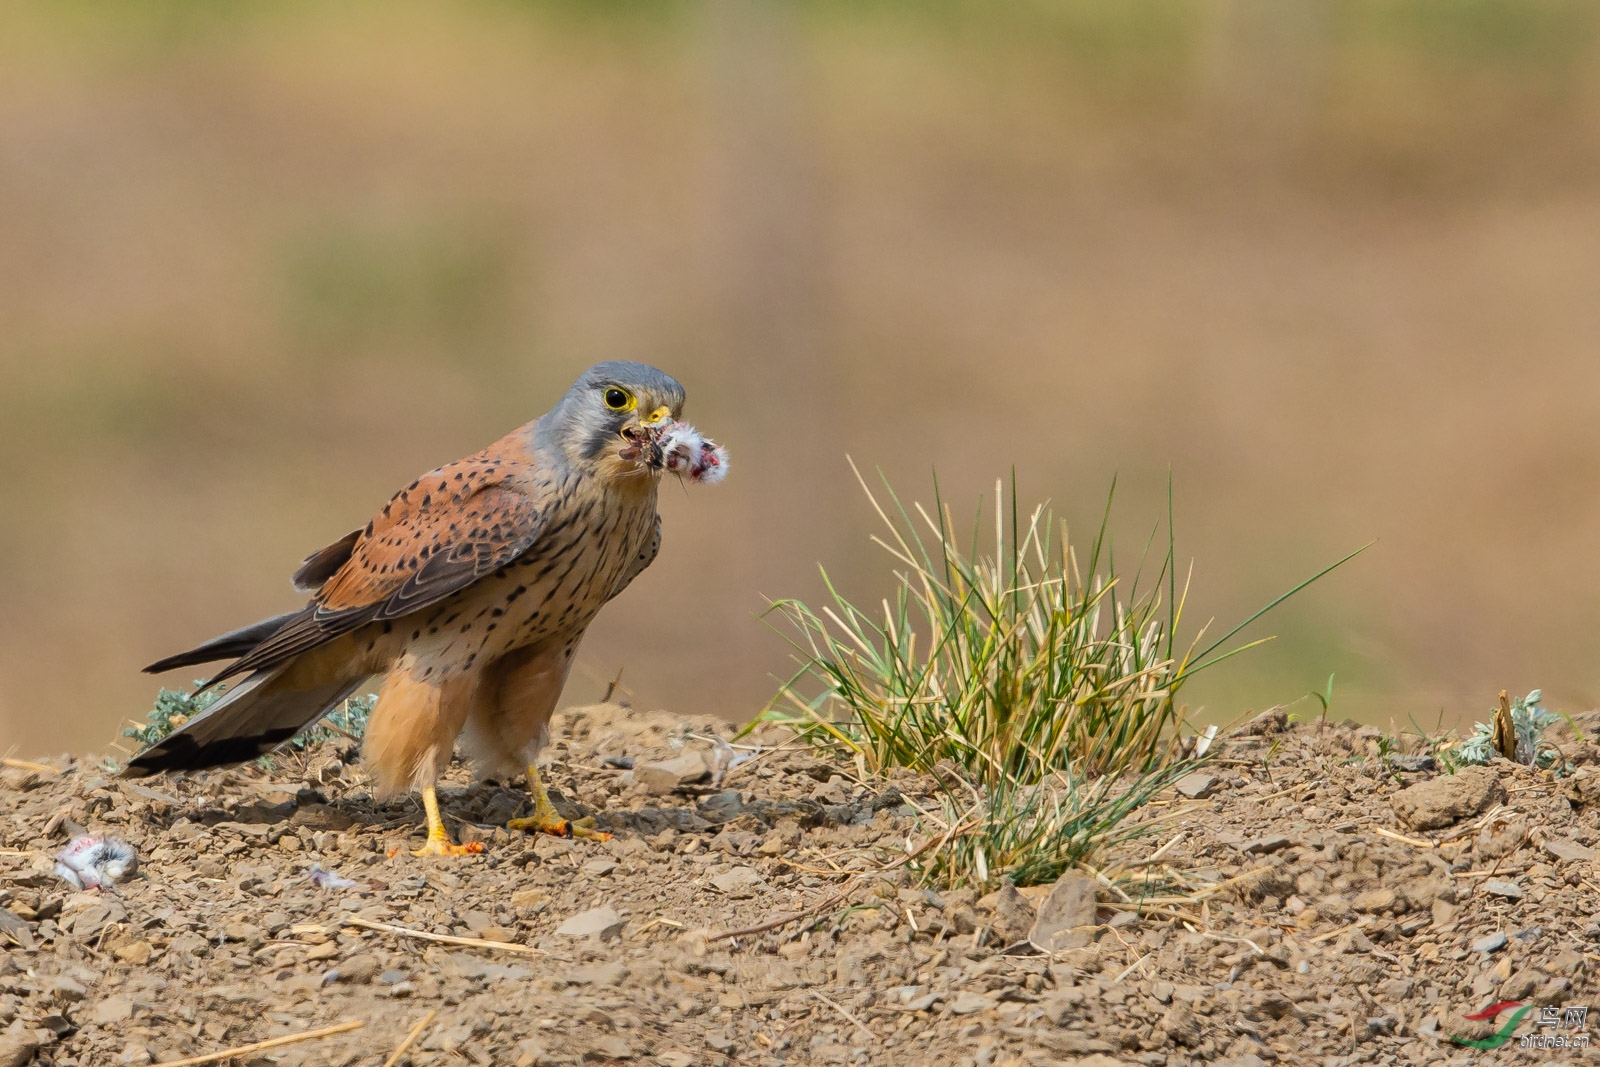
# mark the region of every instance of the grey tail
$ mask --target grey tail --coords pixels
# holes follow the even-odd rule
[[[239,658],[251,651],[301,613],[297,611],[269,618],[216,637],[191,650],[164,658],[144,668],[145,673],[162,673],[176,668]]]
[[[255,672],[223,695],[215,704],[136,756],[122,773],[123,777],[140,778],[165,770],[193,770],[239,763],[271,752],[323,717],[353,692],[363,679],[331,681],[309,689],[295,688],[285,681],[286,665]]]

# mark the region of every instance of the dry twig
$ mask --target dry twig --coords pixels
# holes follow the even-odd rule
[[[1438,844],[1432,841],[1408,836],[1380,827],[1373,827],[1374,832],[1385,837],[1421,848],[1437,848]]]
[[[736,938],[765,932],[820,912],[843,900],[850,890],[848,886],[831,897],[802,911],[787,913],[753,926],[719,933],[707,938],[707,943]]]
[[[281,1046],[320,1038],[364,1027],[363,1020],[351,1019],[343,1022],[316,1030],[287,1035],[217,1052],[184,1058],[179,1060],[164,1061],[154,1067],[195,1067],[199,1065],[221,1062],[252,1053]]]
[[[855,1026],[870,1040],[876,1040],[876,1036],[870,1028],[866,1026],[864,1022],[837,1003],[812,987],[809,992],[824,1004],[831,1008]]]
[[[351,916],[343,919],[344,924],[386,933],[439,943],[491,949],[526,954],[542,954],[542,950],[531,946],[510,942],[500,942],[483,939],[439,934],[375,922]]]
[[[58,775],[62,772],[54,767],[39,763],[8,757],[0,758],[0,764],[8,768],[18,769],[54,775]]]
[[[401,1057],[421,1035],[437,1016],[437,1010],[430,1010],[409,1032],[386,1061],[382,1067],[394,1067],[399,1062]]]

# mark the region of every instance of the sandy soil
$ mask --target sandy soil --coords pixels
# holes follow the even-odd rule
[[[603,843],[510,835],[497,825],[526,805],[519,784],[466,784],[464,769],[442,796],[454,830],[486,852],[445,862],[411,857],[422,836],[417,803],[376,804],[339,743],[283,759],[271,773],[252,768],[127,784],[84,761],[5,770],[0,871],[0,1065],[154,1064],[355,1020],[361,1028],[238,1057],[235,1064],[382,1065],[416,1023],[427,1022],[399,1063],[720,1065],[872,1063],[1006,1065],[1112,1061],[1167,1067],[1198,1063],[1466,1063],[1485,1055],[1448,1039],[1486,1037],[1492,1025],[1460,1017],[1500,999],[1564,1008],[1592,1004],[1600,941],[1600,896],[1591,848],[1600,843],[1600,775],[1593,770],[1595,719],[1561,740],[1580,773],[1563,781],[1503,762],[1472,778],[1449,779],[1355,724],[1291,727],[1268,716],[1139,818],[1161,820],[1150,836],[1104,858],[1106,873],[1153,872],[1146,891],[1099,882],[1092,926],[1050,940],[1035,915],[1051,888],[931,892],[888,864],[919,833],[904,800],[933,795],[932,782],[913,776],[856,783],[850,768],[790,744],[733,767],[720,781],[684,782],[650,763],[704,755],[711,766],[729,726],[597,706],[561,717],[549,778],[569,814],[591,813],[616,836]],[[112,893],[74,891],[51,872],[69,820],[134,844],[143,866]],[[810,908],[815,915],[737,938],[716,935]],[[492,943],[442,945],[354,921]],[[331,889],[308,877],[314,863],[357,884]],[[1438,779],[1453,793],[1430,798],[1402,789]]]

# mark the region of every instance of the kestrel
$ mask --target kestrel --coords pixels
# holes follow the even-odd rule
[[[146,667],[148,673],[232,658],[206,686],[244,675],[216,704],[134,758],[125,775],[233,764],[273,751],[339,704],[370,676],[385,675],[363,741],[363,762],[383,796],[420,789],[428,822],[427,844],[417,854],[454,855],[468,850],[451,842],[439,814],[435,781],[449,763],[457,736],[484,776],[527,771],[535,812],[510,828],[603,837],[559,817],[533,765],[578,645],[597,612],[655,560],[662,538],[656,497],[663,472],[705,482],[720,481],[727,471],[727,452],[680,420],[686,392],[676,380],[650,365],[607,361],[589,369],[549,412],[472,456],[427,473],[396,494],[368,524],[308,557],[293,577],[296,589],[314,594],[305,608],[248,626]]]

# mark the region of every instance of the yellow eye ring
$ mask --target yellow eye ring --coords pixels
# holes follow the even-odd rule
[[[603,401],[608,409],[619,412],[626,412],[634,410],[637,405],[637,399],[628,391],[618,387],[608,387],[603,394]]]

